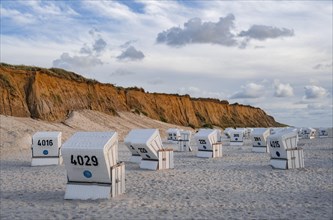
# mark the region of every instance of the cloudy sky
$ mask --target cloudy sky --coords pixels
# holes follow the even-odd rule
[[[260,107],[280,122],[296,126],[332,126],[332,1],[191,1],[187,0],[171,1],[129,1],[59,1],[25,1],[1,0],[1,63],[32,65],[49,68],[57,67],[76,72],[88,78],[125,87],[139,86],[150,92],[189,94],[194,97],[210,97]]]

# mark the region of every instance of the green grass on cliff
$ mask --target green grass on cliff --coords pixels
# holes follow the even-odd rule
[[[71,80],[79,82],[94,83],[99,83],[97,80],[91,79],[86,78],[73,72],[67,71],[63,69],[57,68],[50,68],[50,69],[33,66],[19,65],[13,65],[5,63],[0,63],[1,66],[17,70],[21,70],[34,73],[37,72],[48,74],[59,78]]]

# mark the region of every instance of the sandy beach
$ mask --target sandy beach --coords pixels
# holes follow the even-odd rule
[[[333,219],[333,138],[300,139],[299,146],[304,148],[305,168],[294,170],[274,170],[269,164],[269,154],[263,153],[253,153],[250,140],[246,140],[245,146],[229,146],[227,142],[223,146],[223,157],[212,159],[196,158],[197,147],[193,146],[194,152],[175,152],[174,156],[175,168],[171,170],[150,171],[140,169],[138,164],[129,162],[130,152],[122,142],[128,131],[134,128],[158,128],[163,138],[166,131],[170,127],[181,127],[168,124],[130,113],[119,113],[119,117],[90,111],[73,112],[71,117],[62,123],[53,123],[27,118],[10,117],[1,115],[1,183],[1,202],[0,219]],[[62,131],[63,142],[78,130],[93,131],[116,130],[119,134],[119,160],[125,162],[126,170],[126,193],[118,197],[107,200],[90,200],[86,201],[72,200],[64,200],[67,179],[65,165],[55,166],[31,167],[31,153],[30,146],[31,136],[37,131],[48,131],[46,130]]]

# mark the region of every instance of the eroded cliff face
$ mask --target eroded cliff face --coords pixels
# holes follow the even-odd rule
[[[23,117],[29,117],[52,121],[63,121],[71,111],[85,109],[95,110],[109,114],[116,115],[118,111],[130,111],[142,114],[154,119],[185,126],[197,127],[214,125],[222,127],[257,127],[282,126],[274,118],[266,114],[263,110],[249,106],[237,105],[229,105],[228,102],[209,99],[194,99],[188,96],[184,96],[153,93],[146,93],[141,89],[127,89],[116,87],[110,84],[103,84],[92,80],[86,79],[74,73],[65,71],[60,69],[47,69],[35,67],[17,66],[5,64],[1,64],[0,69],[0,92],[1,96],[0,105],[0,114]]]

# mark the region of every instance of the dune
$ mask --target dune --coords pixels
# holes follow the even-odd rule
[[[3,153],[7,153],[0,156],[10,153],[15,153],[19,150],[30,149],[32,135],[38,131],[62,131],[62,141],[67,140],[75,131],[117,131],[118,133],[119,141],[123,141],[124,138],[131,129],[138,128],[159,128],[162,137],[165,137],[167,129],[172,127],[177,128],[181,128],[189,130],[194,130],[187,127],[179,126],[151,119],[143,115],[136,114],[129,112],[118,112],[118,116],[113,116],[96,111],[86,110],[82,110],[80,111],[73,111],[65,121],[61,122],[49,122],[23,117],[16,117],[0,115],[1,125],[1,143],[0,148]]]
[[[333,219],[333,138],[300,139],[299,145],[304,148],[305,168],[294,170],[274,170],[269,164],[269,155],[264,153],[252,153],[250,140],[246,140],[245,146],[235,146],[223,145],[223,158],[208,159],[196,158],[196,146],[193,152],[175,152],[175,168],[171,170],[149,171],[140,169],[138,165],[129,162],[130,152],[122,142],[128,131],[134,128],[158,128],[163,138],[167,129],[173,127],[182,127],[150,119],[143,115],[139,115],[128,112],[118,112],[119,116],[112,116],[97,112],[85,110],[73,112],[63,123],[46,122],[39,120],[0,115],[1,149],[0,201],[0,219]],[[119,159],[126,163],[126,194],[107,200],[90,200],[86,201],[70,200],[64,200],[65,189],[67,180],[64,165],[56,166],[30,167],[31,155],[30,145],[32,135],[37,131],[62,131],[63,141],[67,140],[75,131],[98,131],[113,130],[119,132]]]

